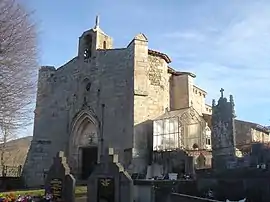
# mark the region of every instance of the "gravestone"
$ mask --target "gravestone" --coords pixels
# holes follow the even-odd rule
[[[70,169],[67,163],[66,157],[64,156],[64,152],[61,151],[57,153],[57,154],[54,158],[53,164],[51,166],[48,172],[45,182],[45,194],[51,194],[53,198],[54,201],[75,202],[75,178],[70,173]]]
[[[98,164],[88,180],[87,191],[87,202],[133,202],[133,181],[128,173],[124,169],[122,165],[118,161],[118,155],[113,152],[115,151],[111,148],[107,149],[106,155],[102,158],[100,163]]]

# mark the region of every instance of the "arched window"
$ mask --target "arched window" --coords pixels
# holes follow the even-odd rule
[[[84,39],[84,48],[85,46],[84,55],[84,59],[87,59],[91,57],[92,53],[92,36],[90,35],[86,35]]]
[[[84,78],[82,82],[85,87],[86,92],[87,91],[90,91],[91,87],[91,83],[89,79],[88,78]]]
[[[200,149],[199,148],[198,144],[194,143],[192,147],[194,150]]]
[[[90,81],[89,83],[87,83],[86,87],[86,91],[90,91],[91,85]]]
[[[103,44],[103,49],[106,49],[106,41],[104,41]]]

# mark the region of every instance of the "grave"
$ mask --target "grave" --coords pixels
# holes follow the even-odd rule
[[[75,202],[75,178],[70,173],[70,169],[67,163],[66,157],[64,156],[64,152],[60,151],[61,152],[58,152],[54,158],[53,163],[49,169],[45,182],[45,194],[51,194],[53,198],[54,201]]]
[[[97,165],[95,169],[88,179],[87,192],[87,202],[133,202],[133,181],[129,174],[125,171],[123,167],[118,161],[118,155],[114,153],[113,148],[108,148],[104,157],[101,158],[101,162]]]

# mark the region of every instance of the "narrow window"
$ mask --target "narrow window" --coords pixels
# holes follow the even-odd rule
[[[106,41],[104,41],[103,44],[103,49],[106,49]]]
[[[91,57],[92,53],[91,50],[92,52],[92,37],[91,35],[87,35],[86,37],[85,35],[84,42],[85,49],[84,52],[84,59],[89,59]]]
[[[89,83],[87,83],[86,87],[86,91],[90,91],[91,85],[90,81]]]

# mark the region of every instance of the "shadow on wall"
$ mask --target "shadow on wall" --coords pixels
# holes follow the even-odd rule
[[[243,179],[239,178],[237,180],[237,175],[233,178],[221,178],[223,179],[215,178],[210,178],[198,179],[198,189],[202,196],[207,190],[211,189],[214,193],[215,197],[219,200],[224,200],[228,199],[234,201],[240,200],[246,197],[248,201],[255,202],[269,202],[270,194],[270,184],[267,176],[257,177],[249,177],[253,175],[251,173],[250,176]]]
[[[0,191],[8,191],[21,189],[25,188],[24,183],[24,181],[22,177],[0,177]]]
[[[152,156],[153,138],[153,122],[152,120],[148,120],[134,126],[134,149],[138,150],[142,156],[143,157],[145,158],[146,162],[147,165],[151,164],[152,160]]]

